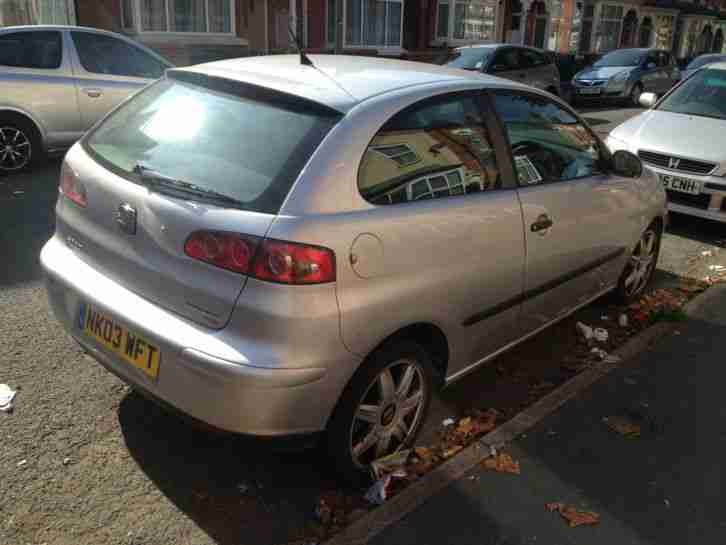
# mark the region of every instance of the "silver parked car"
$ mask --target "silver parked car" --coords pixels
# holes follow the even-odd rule
[[[444,64],[451,68],[457,68],[490,74],[522,83],[538,88],[559,96],[561,91],[559,71],[552,58],[543,51],[532,47],[514,46],[507,44],[484,44],[459,47],[454,50],[454,55]]]
[[[633,49],[619,49],[606,54],[591,65],[577,73],[573,79],[574,98],[578,101],[589,99],[608,99],[627,100],[632,106],[638,106],[640,93],[651,92],[661,95],[667,92],[680,78],[680,72],[671,54],[665,50],[635,48]]]
[[[711,64],[726,61],[726,54],[714,53],[710,54],[706,54],[700,55],[692,60],[681,73],[681,79],[685,79],[689,77],[697,70]]]
[[[229,60],[173,71],[117,109],[69,151],[62,168],[56,232],[41,253],[52,309],[67,331],[102,365],[141,391],[217,428],[261,437],[325,433],[328,450],[342,474],[355,475],[372,460],[412,443],[425,417],[432,393],[612,289],[625,299],[639,296],[653,273],[665,218],[665,192],[635,156],[624,151],[613,155],[571,108],[549,94],[497,78],[411,62],[340,56],[310,56],[314,68],[289,55]]]
[[[656,172],[667,191],[669,209],[675,212],[726,222],[726,150],[723,141],[726,130],[726,62],[703,67],[656,103],[655,95],[645,93],[641,98],[643,105],[651,109],[625,122],[611,132],[606,142],[612,150],[626,150],[639,155],[642,161]]]
[[[80,27],[58,26],[26,26],[0,28],[0,160],[0,173],[18,171],[41,159],[46,153],[68,148],[98,120],[130,95],[160,76],[172,65],[156,53],[125,37],[109,32]]]

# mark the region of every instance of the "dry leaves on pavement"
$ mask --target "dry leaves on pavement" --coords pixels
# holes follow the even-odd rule
[[[510,455],[501,452],[483,460],[482,464],[485,468],[496,471],[510,473],[520,475],[520,465],[518,461],[514,461]]]
[[[594,512],[588,511],[580,511],[571,506],[567,506],[561,502],[553,502],[545,504],[546,509],[551,512],[557,512],[567,521],[570,528],[573,528],[582,525],[595,525],[599,523],[600,515]]]
[[[625,416],[611,416],[603,419],[606,425],[616,432],[628,438],[639,438],[641,435],[641,426],[640,424]]]

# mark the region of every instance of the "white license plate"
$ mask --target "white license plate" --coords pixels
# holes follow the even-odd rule
[[[696,195],[700,194],[701,190],[701,183],[698,181],[686,178],[668,175],[661,175],[661,180],[665,188],[671,190]]]
[[[578,94],[589,95],[597,95],[601,93],[601,89],[599,88],[579,88],[578,90]]]

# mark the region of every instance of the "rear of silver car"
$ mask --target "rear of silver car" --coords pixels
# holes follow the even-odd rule
[[[330,376],[355,368],[358,359],[345,349],[340,337],[333,251],[317,246],[265,238],[299,173],[341,115],[310,101],[238,83],[179,72],[145,90],[70,151],[63,166],[55,235],[41,253],[52,310],[71,335],[97,360],[128,383],[219,429],[258,435],[303,434],[322,430],[338,395],[325,395]]]

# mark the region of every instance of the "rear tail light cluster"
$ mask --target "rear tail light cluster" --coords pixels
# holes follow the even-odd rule
[[[220,267],[266,281],[288,284],[315,284],[335,281],[335,256],[332,250],[317,246],[281,241],[234,233],[215,231],[198,231],[191,234],[185,244],[185,253],[190,257]]]
[[[87,198],[85,186],[78,178],[76,174],[68,165],[64,163],[61,170],[59,189],[62,194],[79,206],[83,207],[87,207]]]

